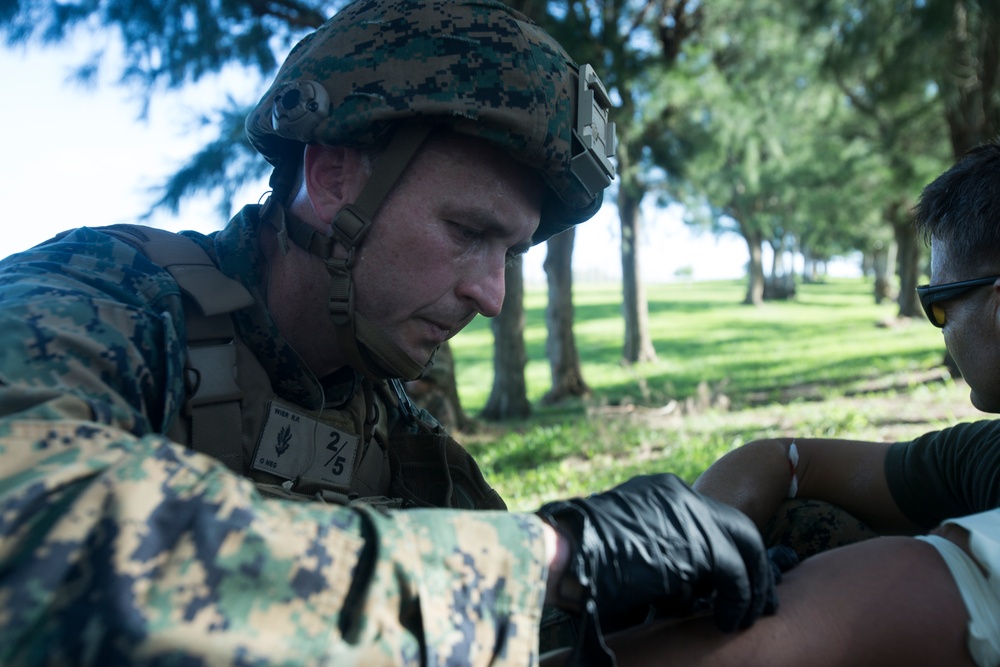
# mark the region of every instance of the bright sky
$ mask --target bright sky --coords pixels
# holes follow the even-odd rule
[[[89,90],[67,80],[74,66],[83,61],[86,51],[35,48],[15,51],[0,48],[0,72],[8,94],[8,103],[0,105],[3,157],[0,161],[0,199],[3,203],[5,233],[0,238],[0,258],[31,246],[67,228],[135,221],[155,198],[148,191],[176,170],[211,135],[196,127],[197,117],[212,108],[212,96],[230,93],[255,98],[260,91],[229,90],[217,82],[192,91],[155,98],[147,120],[139,120],[140,102],[128,90],[106,83]],[[689,266],[695,279],[742,277],[748,254],[743,240],[732,233],[719,238],[690,231],[671,210],[661,211],[646,210],[639,261],[643,279],[648,282],[672,281],[677,270]],[[607,206],[593,219],[579,228],[574,256],[574,271],[584,279],[621,277],[617,212],[613,206]],[[223,226],[212,201],[198,199],[184,205],[178,218],[165,213],[152,218],[150,224],[177,231],[182,229],[213,230]],[[544,246],[532,249],[525,258],[526,278],[534,283],[543,281]],[[236,204],[254,203],[266,189],[265,181],[236,197]]]

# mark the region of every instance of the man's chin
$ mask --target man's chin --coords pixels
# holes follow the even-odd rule
[[[974,390],[970,390],[970,400],[973,406],[979,410],[988,413],[1000,413],[1000,397],[985,397]]]
[[[424,357],[424,366],[426,367],[432,364],[441,345],[440,344],[432,347],[428,353],[425,349],[423,359]]]
[[[407,347],[402,349],[413,361],[425,367],[433,362],[435,356],[440,345],[428,346]]]

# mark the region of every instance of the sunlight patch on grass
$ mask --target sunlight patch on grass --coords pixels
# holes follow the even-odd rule
[[[592,396],[545,407],[538,402],[550,386],[550,373],[545,351],[545,292],[537,290],[526,295],[527,382],[535,413],[528,420],[504,424],[483,424],[476,433],[458,434],[511,508],[529,510],[548,500],[583,495],[611,487],[634,475],[670,471],[690,482],[721,455],[752,439],[793,435],[856,438],[878,440],[909,438],[970,415],[966,387],[949,382],[884,389],[877,394],[849,397],[883,377],[927,372],[940,366],[945,348],[939,331],[923,320],[895,322],[895,304],[874,305],[870,286],[864,280],[832,280],[826,283],[800,286],[796,299],[755,308],[740,304],[745,288],[741,281],[648,286],[650,329],[658,360],[633,366],[620,363],[624,331],[619,290],[610,287],[578,286],[575,296],[575,338]],[[464,410],[475,416],[489,395],[493,374],[493,338],[488,321],[480,318],[452,341]],[[699,383],[729,399],[730,410],[704,409],[682,416],[667,409],[698,396]],[[801,388],[803,398],[787,398]]]

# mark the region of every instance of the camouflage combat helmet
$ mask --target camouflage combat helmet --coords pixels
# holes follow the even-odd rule
[[[281,233],[326,261],[332,278],[330,312],[345,344],[356,338],[362,343],[361,369],[382,376],[416,377],[423,368],[369,326],[354,310],[350,273],[354,255],[382,201],[433,127],[440,126],[494,143],[518,161],[532,168],[547,185],[540,226],[532,240],[535,244],[593,216],[601,205],[603,192],[614,177],[615,128],[607,119],[611,100],[592,67],[576,65],[557,42],[527,18],[498,0],[356,0],[303,40],[290,53],[272,85],[246,119],[250,143],[275,167],[271,182],[277,194],[285,196],[300,167],[304,143],[379,149],[373,171],[357,202],[344,208],[334,221],[331,240],[288,215],[274,195],[265,210]],[[343,245],[349,257],[334,259],[333,244]]]

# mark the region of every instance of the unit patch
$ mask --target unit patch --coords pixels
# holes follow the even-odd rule
[[[324,482],[335,487],[349,488],[358,447],[358,436],[299,413],[275,401],[269,401],[268,411],[255,452],[252,468],[292,480],[301,478]]]

